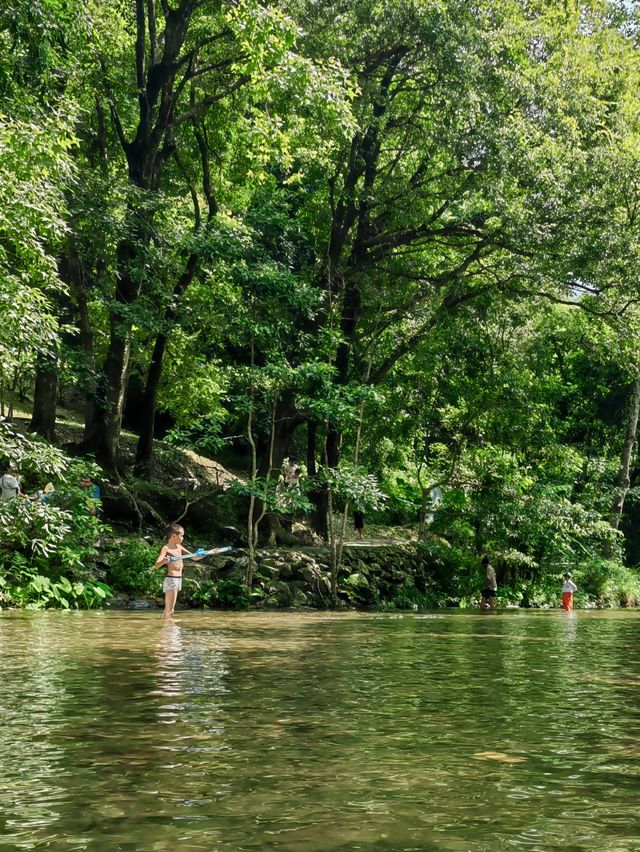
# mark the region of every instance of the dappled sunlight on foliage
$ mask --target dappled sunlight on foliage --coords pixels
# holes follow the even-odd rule
[[[92,498],[80,480],[100,474],[97,467],[89,462],[69,458],[58,449],[38,440],[26,437],[0,421],[0,458],[21,471],[32,495],[25,493],[13,499],[0,501],[0,540],[2,544],[0,559],[0,576],[3,582],[2,600],[6,603],[29,603],[39,606],[100,606],[110,594],[108,587],[95,577],[96,548],[100,538],[108,529],[96,515],[100,503]],[[49,493],[39,492],[48,480],[53,487]]]

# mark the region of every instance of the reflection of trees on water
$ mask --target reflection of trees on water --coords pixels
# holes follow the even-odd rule
[[[15,836],[15,843],[54,833],[70,837],[93,831],[106,819],[130,817],[129,836],[133,840],[133,827],[148,812],[172,816],[176,787],[163,792],[162,779],[167,777],[168,746],[174,761],[178,751],[187,776],[204,744],[219,740],[223,732],[219,698],[224,692],[224,667],[220,650],[193,634],[185,638],[177,624],[164,631],[158,617],[110,614],[102,618],[95,614],[38,614],[4,621],[1,634],[3,661],[11,670],[11,677],[4,679],[0,700],[3,717],[3,744],[0,748],[0,825],[4,839]],[[165,724],[173,712],[177,726]],[[186,786],[178,771],[178,788]],[[167,708],[167,696],[174,707]]]
[[[434,825],[455,825],[455,837],[473,837],[478,849],[498,826],[531,826],[550,837],[549,820],[560,827],[562,810],[580,797],[604,821],[597,796],[610,789],[618,772],[618,795],[630,802],[631,764],[623,750],[639,732],[635,698],[637,619],[595,613],[569,618],[563,613],[491,615],[252,616],[195,614],[164,626],[158,616],[41,616],[3,620],[0,651],[13,676],[4,682],[0,702],[6,724],[0,763],[0,826],[11,843],[100,836],[106,849],[121,843],[148,849],[155,842],[178,845],[187,828],[207,831],[231,848],[239,848],[256,826],[277,832],[299,826],[301,844],[317,836],[319,818],[327,849],[335,822],[335,841],[372,842],[392,825],[397,848],[420,846]],[[404,825],[423,826],[426,834],[402,835]]]
[[[5,832],[15,831],[16,838],[25,839],[52,826],[57,832],[96,819],[96,800],[109,797],[116,776],[124,796],[133,764],[145,762],[149,752],[138,731],[154,719],[141,702],[132,701],[132,696],[141,696],[151,684],[147,655],[143,651],[131,652],[116,630],[120,619],[105,619],[93,614],[40,613],[4,623],[3,636],[10,636],[12,677],[3,682],[2,698],[4,713],[0,803],[6,816]]]
[[[66,721],[59,710],[64,701],[66,690],[64,679],[65,660],[52,643],[52,618],[46,614],[23,614],[12,620],[4,619],[0,633],[0,652],[4,674],[0,696],[0,711],[2,715],[2,744],[0,748],[0,835],[6,843],[19,838],[25,825],[55,823],[59,815],[59,803],[64,797],[65,756],[63,747],[56,740]]]
[[[221,702],[228,690],[225,684],[226,668],[224,651],[216,644],[216,637],[211,633],[192,630],[186,631],[175,623],[164,623],[155,646],[156,668],[156,687],[152,693],[162,699],[157,708],[157,721],[160,726],[178,725],[183,739],[193,725],[202,736],[220,737],[224,734],[223,713]],[[170,731],[161,731],[162,735],[171,736]]]

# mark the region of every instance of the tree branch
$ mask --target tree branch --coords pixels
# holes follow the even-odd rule
[[[453,285],[452,291],[445,299],[440,307],[423,327],[409,338],[392,353],[387,357],[371,376],[371,384],[378,384],[400,359],[414,349],[416,345],[426,338],[431,331],[435,328],[442,314],[450,312],[461,305],[466,303],[491,290],[491,286],[487,286],[461,294],[455,292],[455,285]]]
[[[203,48],[221,39],[230,35],[232,31],[227,28],[199,42],[196,47],[195,47],[178,60],[177,67],[179,69],[183,66],[193,61]]]
[[[243,75],[225,90],[216,94],[204,98],[193,106],[194,107],[186,111],[175,117],[174,124],[178,125],[198,117],[211,105],[222,100],[228,95],[245,85],[251,79],[251,75]]]
[[[173,156],[175,161],[186,182],[190,192],[194,209],[194,233],[200,229],[201,225],[201,210],[197,192],[187,173],[186,169],[176,149],[174,147]]]
[[[147,0],[147,13],[150,49],[150,64],[153,65],[157,62],[158,51],[157,30],[157,18],[156,13],[155,0]]]
[[[144,4],[144,0],[136,0],[136,42],[135,46],[136,66],[136,78],[139,98],[142,98],[144,93],[144,100],[146,103],[146,82],[145,78],[146,70],[145,42],[146,32],[146,26]]]
[[[202,187],[208,206],[208,221],[211,221],[217,213],[218,207],[212,188],[209,157],[209,148],[203,132],[194,119],[193,124],[194,135],[200,152],[202,171]]]
[[[377,385],[398,360],[413,349],[434,327],[443,313],[448,313],[463,304],[492,289],[492,284],[465,292],[461,292],[460,279],[469,266],[480,258],[485,246],[481,241],[457,268],[441,276],[441,287],[445,282],[450,281],[450,286],[439,307],[425,324],[419,330],[400,345],[385,359],[372,376],[372,382]]]
[[[111,86],[107,73],[104,57],[100,56],[99,61],[103,75],[103,83],[109,105],[110,114],[116,131],[116,134],[123,150],[126,154],[131,144],[127,140],[124,133],[123,127],[118,114]]]
[[[504,291],[515,295],[528,297],[537,296],[545,299],[553,303],[565,305],[579,309],[591,315],[606,318],[606,317],[617,318],[621,317],[632,306],[640,303],[640,299],[629,299],[618,308],[613,306],[606,310],[598,310],[584,303],[580,300],[576,299],[563,298],[547,291],[542,290],[530,291],[522,290],[508,287]]]

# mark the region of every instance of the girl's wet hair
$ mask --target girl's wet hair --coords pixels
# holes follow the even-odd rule
[[[184,529],[180,524],[171,523],[166,526],[165,530],[165,534],[168,539],[175,534],[184,533]]]

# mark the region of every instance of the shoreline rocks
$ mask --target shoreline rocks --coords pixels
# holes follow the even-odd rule
[[[278,548],[261,548],[256,551],[256,561],[251,599],[247,599],[243,584],[248,558],[247,549],[240,548],[229,554],[212,558],[200,566],[197,580],[187,573],[179,599],[180,608],[253,609],[295,610],[299,609],[318,610],[333,608],[331,592],[330,550],[328,546],[309,546],[298,549]],[[447,600],[437,600],[437,586],[432,567],[426,563],[416,544],[384,544],[371,546],[345,544],[338,579],[338,608],[363,609],[382,607],[413,609],[419,605],[435,607],[447,605]],[[110,609],[157,609],[163,606],[161,597],[131,596],[116,592],[110,603]]]

